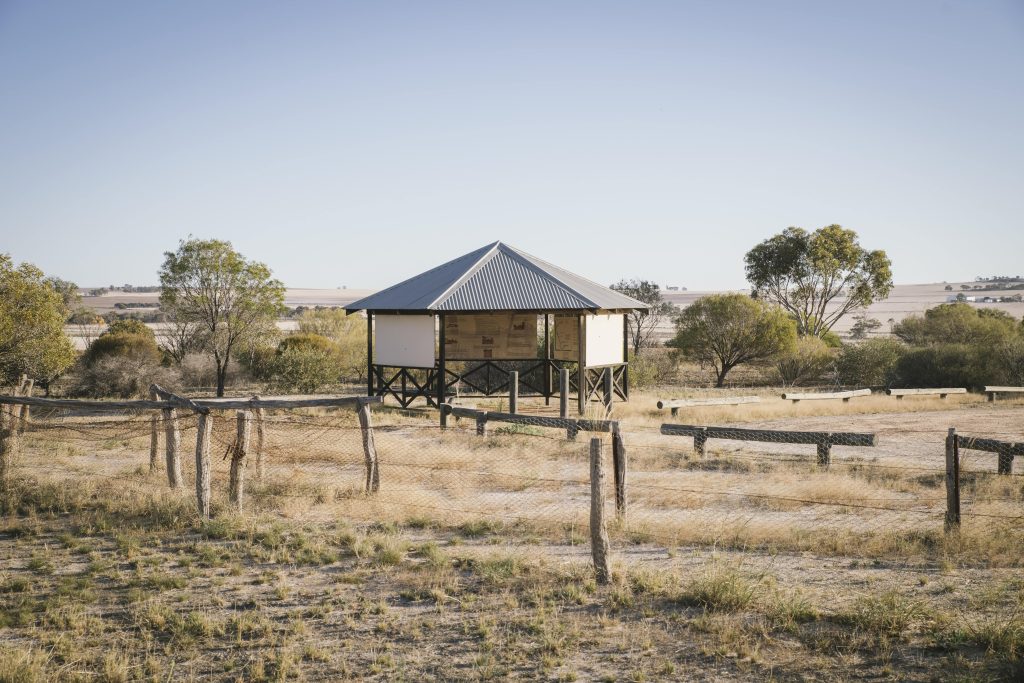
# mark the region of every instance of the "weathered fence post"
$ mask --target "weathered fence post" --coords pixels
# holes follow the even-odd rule
[[[181,487],[182,479],[180,456],[180,431],[177,410],[173,408],[163,409],[163,418],[165,429],[165,457],[168,480],[170,488],[175,489]]]
[[[706,454],[706,448],[707,436],[706,431],[702,431],[694,435],[693,439],[694,441],[694,450],[700,458],[704,458]]]
[[[379,466],[377,452],[375,446],[369,402],[361,402],[358,408],[358,416],[361,429],[366,473],[365,492],[369,494],[379,492]]]
[[[832,439],[831,434],[827,434],[817,444],[817,465],[826,467],[830,465],[830,451],[832,444]]]
[[[1009,443],[997,452],[997,473],[1001,475],[1008,475],[1012,474],[1012,469],[1014,456],[1010,448]]]
[[[613,381],[612,368],[608,367],[604,369],[602,378],[603,382],[603,399],[606,419],[611,415],[613,407]]]
[[[150,464],[149,469],[151,474],[159,469],[158,455],[159,449],[159,431],[160,415],[157,411],[151,414],[150,423]],[[152,388],[150,391],[150,399],[154,401],[160,400],[158,394]]]
[[[195,458],[196,469],[195,482],[198,511],[202,519],[206,520],[210,518],[211,484],[210,475],[210,444],[212,433],[212,421],[209,414],[199,414],[198,419]]]
[[[564,368],[560,368],[559,373],[559,416],[565,420],[568,416],[568,405],[569,383],[569,374],[568,370]]]
[[[29,404],[22,404],[19,412],[15,406],[15,414],[21,415],[17,427],[18,435],[23,435],[30,423],[31,414]],[[20,395],[24,397],[31,397],[34,387],[34,380],[25,378],[23,375],[24,380],[21,387]]]
[[[509,374],[509,411],[512,415],[517,413],[519,381],[519,375],[518,371],[511,371]]]
[[[946,478],[947,508],[944,527],[947,532],[960,529],[960,518],[959,462],[957,437],[955,428],[950,427],[948,431],[946,442]]]
[[[250,411],[238,410],[236,420],[236,439],[231,457],[229,480],[229,499],[237,511],[241,511],[243,506],[246,463],[245,459],[249,448],[251,415]]]
[[[260,399],[258,395],[254,395],[251,400],[254,404],[253,413],[255,420],[255,441],[254,448],[255,454],[256,476],[257,481],[262,482],[265,475],[265,457],[264,453],[265,445],[265,409],[258,405]]]
[[[566,436],[569,441],[575,441],[580,430],[578,420],[571,420],[568,425],[566,429]]]
[[[627,463],[625,447],[619,421],[614,421],[611,428],[615,491],[616,514],[621,517],[625,517],[627,504],[626,489]]]
[[[481,437],[486,435],[486,431],[487,419],[486,412],[481,411],[476,417],[476,434]]]
[[[604,483],[605,479],[602,455],[602,444],[600,438],[592,438],[590,444],[591,501],[590,524],[592,554],[597,583],[603,585],[610,583],[609,548],[609,541],[604,516],[605,499],[604,494]]]
[[[7,485],[13,472],[14,458],[17,447],[17,429],[13,415],[8,419],[4,419],[4,415],[0,414],[0,485]]]

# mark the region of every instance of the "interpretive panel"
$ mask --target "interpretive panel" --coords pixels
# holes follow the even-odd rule
[[[374,364],[400,367],[433,368],[435,363],[435,315],[379,315],[374,316],[375,339]]]
[[[445,359],[458,360],[521,359],[537,358],[538,349],[538,318],[536,314],[497,313],[493,314],[445,314]]]

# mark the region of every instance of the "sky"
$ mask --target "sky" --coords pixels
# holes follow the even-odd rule
[[[744,288],[743,256],[752,246],[791,225],[814,229],[834,222],[858,231],[863,247],[888,251],[896,283],[950,282],[991,274],[1024,275],[1024,0],[905,0],[830,2],[653,1],[435,2],[208,2],[0,0],[0,251],[83,285],[155,284],[164,253],[189,236],[226,239],[247,257],[267,263],[289,287],[381,288],[498,239],[602,283],[630,276],[698,290]]]

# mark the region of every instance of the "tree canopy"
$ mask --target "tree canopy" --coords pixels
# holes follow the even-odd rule
[[[676,309],[671,303],[664,301],[660,288],[656,283],[646,280],[624,279],[612,285],[610,288],[649,305],[649,309],[639,309],[628,312],[626,319],[627,329],[633,354],[638,355],[643,347],[654,346],[654,335],[658,327],[672,315]]]
[[[161,288],[160,303],[173,319],[183,324],[193,324],[202,330],[203,349],[212,355],[216,365],[217,395],[223,397],[228,365],[234,352],[274,333],[274,321],[284,310],[284,285],[271,276],[271,271],[265,264],[247,260],[226,241],[190,239],[181,242],[176,252],[167,252],[159,273]]]
[[[74,362],[76,354],[62,328],[69,313],[62,295],[37,267],[26,263],[16,266],[10,256],[0,253],[0,380],[13,382],[23,373],[45,382],[57,376]]]
[[[780,305],[793,317],[800,335],[820,336],[829,330],[847,313],[885,298],[892,289],[891,262],[883,250],[868,251],[860,246],[856,232],[837,225],[830,225],[809,233],[801,228],[791,227],[755,246],[745,255],[746,273],[755,297]]]
[[[925,311],[924,315],[911,315],[893,327],[893,331],[896,336],[911,345],[920,346],[949,343],[978,344],[992,348],[1019,335],[1021,331],[1021,323],[1011,315],[998,309],[978,309],[966,303],[956,302],[934,307]]]
[[[794,347],[797,337],[796,328],[792,319],[779,307],[739,294],[718,294],[700,298],[682,312],[676,322],[676,337],[667,344],[678,349],[684,357],[714,366],[716,373],[716,386],[722,387],[729,371],[742,364],[770,360]]]

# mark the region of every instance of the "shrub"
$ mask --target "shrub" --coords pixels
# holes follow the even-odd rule
[[[329,339],[320,335],[299,333],[286,338],[281,342],[274,357],[270,363],[270,383],[281,390],[309,393],[315,392],[325,386],[339,381],[343,371],[341,355],[337,345]]]
[[[92,365],[101,359],[108,357],[129,357],[138,360],[147,360],[158,364],[162,358],[152,333],[148,336],[142,334],[126,333],[104,333],[90,344],[83,356],[83,362],[87,365]]]
[[[631,355],[629,362],[629,383],[631,388],[643,389],[671,382],[675,375],[677,368],[677,363],[670,352],[666,349],[648,348],[639,356]]]
[[[155,340],[155,334],[153,330],[140,320],[129,318],[122,318],[110,323],[106,331],[101,336],[122,334],[131,335],[140,335]]]
[[[784,384],[795,386],[801,383],[820,379],[833,365],[835,355],[828,343],[820,338],[811,336],[806,336],[799,339],[793,347],[780,355],[776,362],[776,368]]]
[[[898,340],[891,338],[877,338],[858,343],[843,345],[837,358],[836,367],[839,382],[844,385],[875,386],[890,386],[895,379],[897,364],[907,348]]]
[[[367,322],[365,317],[358,315],[349,315],[342,309],[305,310],[298,319],[299,331],[305,334],[316,334],[331,340],[335,344],[341,371],[342,378],[353,381],[365,380],[367,359],[366,338]]]
[[[978,348],[967,344],[943,344],[914,349],[907,352],[902,356],[897,364],[896,371],[900,385],[910,387],[979,387],[991,382],[986,362],[980,356]]]
[[[79,367],[71,393],[82,396],[132,398],[144,398],[148,396],[150,386],[155,383],[168,388],[176,388],[180,381],[180,375],[176,370],[162,365],[159,361],[159,357],[146,354],[106,354],[93,359],[89,364],[83,363]]]

